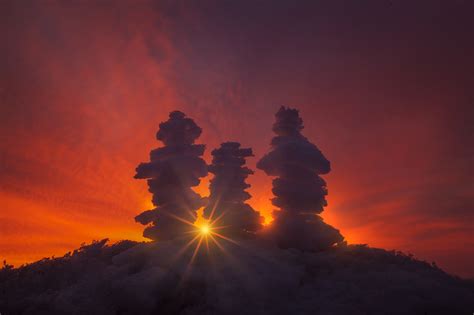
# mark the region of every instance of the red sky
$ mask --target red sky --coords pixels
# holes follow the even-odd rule
[[[340,229],[349,242],[410,252],[459,275],[474,277],[473,183],[474,65],[472,6],[469,1],[419,1],[416,5],[385,1],[340,1],[291,3],[286,1],[236,2],[205,1],[191,7],[175,2],[116,1],[90,2],[10,2],[0,4],[0,130],[0,258],[16,265],[53,255],[59,256],[91,240],[104,238],[141,240],[142,227],[132,217],[151,206],[145,182],[132,179],[138,162],[146,161],[150,150],[160,145],[153,135],[170,110],[181,109],[204,129],[199,142],[207,145],[206,156],[222,142],[232,140],[253,148],[256,157],[249,160],[251,169],[269,148],[273,115],[281,104],[300,109],[305,125],[304,133],[332,162],[332,171],[327,177],[330,202],[323,215],[326,221]],[[271,179],[258,170],[251,178],[251,204],[266,216],[271,213]],[[206,195],[207,180],[198,189]]]

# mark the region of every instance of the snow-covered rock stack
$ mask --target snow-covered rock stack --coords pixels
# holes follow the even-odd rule
[[[154,240],[165,240],[183,236],[183,233],[193,229],[192,225],[184,223],[183,219],[193,223],[196,219],[196,211],[204,205],[203,198],[190,188],[200,183],[200,177],[207,176],[207,165],[201,157],[205,149],[205,145],[194,143],[201,133],[201,129],[192,119],[188,118],[181,111],[174,111],[170,113],[168,121],[161,123],[156,138],[166,146],[150,151],[150,162],[142,163],[137,167],[135,178],[148,180],[149,191],[154,195],[152,201],[156,208],[142,213],[136,217],[136,221],[148,226],[144,231],[144,236]]]
[[[249,236],[253,234],[262,227],[263,219],[249,204],[244,202],[252,196],[245,190],[251,186],[246,183],[246,178],[254,172],[245,166],[246,161],[246,157],[253,156],[252,149],[248,148],[240,148],[240,144],[236,142],[226,142],[221,144],[221,147],[212,151],[213,158],[212,163],[209,167],[209,172],[213,173],[215,177],[211,180],[210,187],[211,193],[208,206],[204,209],[204,216],[212,221],[217,220],[214,225],[223,227],[222,233],[229,235]]]
[[[273,204],[281,210],[274,212],[274,220],[269,230],[270,234],[275,238],[279,246],[284,248],[291,247],[303,250],[321,250],[326,249],[343,240],[343,236],[334,228],[326,224],[319,215],[327,204],[325,198],[327,194],[326,183],[319,175],[326,174],[330,171],[330,163],[316,146],[301,134],[303,127],[303,122],[296,109],[281,107],[276,116],[276,121],[273,126],[273,131],[278,135],[271,140],[272,150],[258,162],[257,167],[265,171],[268,176],[279,176],[273,182],[273,192],[276,197],[271,200]]]

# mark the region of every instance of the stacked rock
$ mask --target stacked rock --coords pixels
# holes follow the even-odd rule
[[[278,176],[273,182],[273,187],[272,191],[275,196],[272,200],[272,204],[280,208],[280,211],[274,211],[274,220],[270,230],[276,239],[279,246],[284,248],[291,247],[303,250],[323,250],[343,241],[343,237],[338,230],[326,224],[319,215],[327,204],[325,197],[327,193],[326,182],[318,175],[330,173],[330,163],[316,146],[308,141],[301,133],[303,122],[299,115],[299,110],[281,107],[276,115],[276,121],[272,127],[277,136],[272,139],[272,151],[263,157],[257,164],[257,168],[261,169],[271,176]]]
[[[252,196],[245,190],[251,186],[245,182],[247,177],[254,172],[245,166],[246,161],[246,157],[253,156],[252,149],[248,148],[240,148],[240,144],[236,142],[221,143],[221,147],[212,151],[213,158],[212,163],[209,167],[209,172],[213,173],[214,177],[210,182],[210,193],[209,202],[204,211],[204,217],[210,220],[211,224],[215,220],[215,226],[222,227],[222,231],[227,235],[240,236],[251,236],[262,227],[264,218],[249,205],[244,202]]]
[[[167,240],[184,236],[183,233],[193,229],[192,225],[184,223],[186,222],[193,223],[196,219],[196,211],[204,205],[204,199],[190,188],[200,183],[200,177],[207,176],[207,165],[201,157],[205,149],[205,145],[193,143],[200,135],[202,130],[192,119],[188,118],[180,111],[171,112],[167,121],[160,124],[156,136],[157,140],[162,141],[165,146],[151,151],[150,156],[150,162],[142,163],[137,167],[135,178],[142,179],[147,179],[149,190],[153,195],[152,201],[156,208],[146,211],[135,217],[136,221],[144,225],[149,225],[144,231],[143,236],[155,240]]]

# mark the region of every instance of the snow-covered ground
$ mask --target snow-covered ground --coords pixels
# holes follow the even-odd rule
[[[16,269],[4,268],[0,273],[0,313],[5,314],[183,314],[409,314],[471,314],[474,310],[474,282],[453,277],[432,265],[403,254],[359,245],[340,246],[324,252],[312,253],[289,249],[279,249],[270,242],[259,240],[239,240],[237,244],[220,239],[218,246],[211,242],[202,242],[199,251],[195,251],[197,241],[186,248],[187,240],[152,243],[138,243],[127,241],[108,246],[105,240],[86,246],[61,258],[47,259]]]

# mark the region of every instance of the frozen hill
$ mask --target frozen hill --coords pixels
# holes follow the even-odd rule
[[[186,241],[173,241],[156,243],[138,243],[127,241],[108,246],[105,240],[83,247],[60,258],[46,259],[15,269],[5,266],[0,272],[0,312],[5,315],[12,314],[352,314],[471,314],[474,310],[474,282],[453,277],[434,266],[398,252],[391,252],[359,245],[342,246],[320,253],[301,252],[293,249],[283,250],[265,241],[251,240],[239,241],[239,245],[221,240],[220,247],[202,242],[201,247],[193,259],[197,242],[186,248]]]

